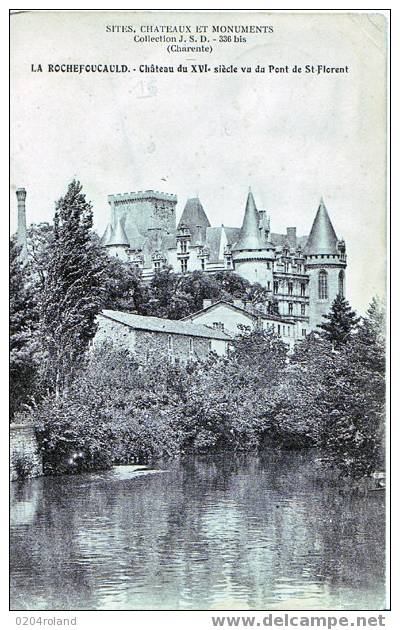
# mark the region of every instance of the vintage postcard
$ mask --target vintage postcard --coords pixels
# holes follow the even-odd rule
[[[60,620],[66,611],[212,611],[212,626],[243,625],[243,617],[224,617],[223,611],[256,611],[247,626],[305,625],[313,611],[338,611],[352,626],[354,611],[366,611],[370,625],[382,626],[389,599],[385,513],[387,484],[386,375],[387,174],[388,12],[100,11],[11,11],[10,20],[11,63],[10,416],[11,523],[10,528],[10,609],[23,612],[56,611]]]

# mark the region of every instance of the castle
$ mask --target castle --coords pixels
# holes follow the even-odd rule
[[[175,272],[184,274],[196,270],[212,273],[223,270],[231,270],[251,282],[257,282],[267,289],[278,304],[280,319],[295,324],[296,337],[301,338],[316,327],[330,309],[332,302],[338,293],[344,295],[345,287],[346,251],[345,242],[337,237],[324,203],[321,199],[309,236],[297,236],[295,227],[288,227],[286,234],[270,232],[270,219],[265,210],[257,209],[253,194],[249,191],[241,228],[224,226],[212,227],[199,198],[188,199],[178,224],[176,224],[177,196],[152,190],[142,192],[111,195],[107,198],[111,208],[111,219],[101,240],[109,253],[141,269],[143,280],[148,280],[165,265],[171,266]]]

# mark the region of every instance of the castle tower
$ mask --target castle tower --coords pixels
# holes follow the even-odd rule
[[[26,188],[18,188],[16,192],[18,207],[18,225],[17,236],[18,242],[21,247],[21,257],[25,258],[27,254],[27,237],[26,214],[26,207],[25,203],[26,199]]]
[[[123,225],[121,219],[119,219],[116,224],[115,229],[112,230],[112,233],[110,238],[106,245],[109,254],[114,256],[125,262],[129,260],[129,256],[128,251],[130,246],[129,241],[127,236]]]
[[[236,273],[246,279],[253,283],[257,282],[263,286],[271,289],[273,278],[273,261],[275,257],[275,249],[272,243],[267,242],[263,237],[260,230],[260,217],[256,207],[252,192],[249,189],[244,217],[238,240],[234,245],[232,252],[232,257]]]
[[[322,197],[320,203],[305,249],[305,262],[306,270],[309,276],[309,287],[310,319],[309,323],[312,331],[323,321],[322,316],[328,313],[334,300],[338,293],[345,294],[346,249],[344,241],[339,241],[337,237],[326,208]]]
[[[108,201],[110,205],[111,215],[110,221],[114,229],[119,219],[123,221],[125,231],[129,241],[130,242],[137,237],[137,230],[142,236],[147,237],[149,228],[161,228],[168,233],[175,233],[176,227],[176,211],[177,197],[174,195],[152,190],[143,191],[108,196]]]

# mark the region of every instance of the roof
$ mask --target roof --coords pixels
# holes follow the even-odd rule
[[[183,224],[187,226],[191,231],[193,235],[196,230],[196,233],[198,227],[210,227],[210,223],[202,205],[198,197],[187,200],[180,220],[178,226],[178,228]]]
[[[196,312],[181,319],[180,321],[187,321],[196,316],[206,312],[210,310],[219,305],[224,305],[236,310],[243,312],[250,317],[254,319],[260,318],[269,320],[282,322],[288,324],[294,324],[295,322],[286,318],[287,317],[268,314],[258,310],[253,306],[253,310],[249,310],[245,307],[239,306],[225,300],[219,300]]]
[[[144,330],[154,332],[158,332],[213,339],[228,341],[230,337],[224,333],[204,326],[199,326],[179,320],[173,320],[146,316],[142,316],[130,313],[110,310],[105,310],[100,314],[107,318],[127,326],[136,330]]]
[[[270,240],[275,246],[282,247],[286,244],[290,249],[290,243],[289,243],[287,234],[272,233],[271,231],[269,238]],[[307,241],[309,237],[307,236],[296,236],[297,247],[299,246],[303,248]]]
[[[252,192],[249,191],[247,199],[245,212],[242,226],[240,231],[239,238],[235,245],[235,250],[256,250],[263,249],[265,246],[260,233],[259,224],[259,215],[257,210]]]
[[[113,228],[111,224],[112,223],[108,223],[107,227],[103,235],[100,240],[100,244],[105,245],[107,245],[113,235]]]
[[[337,244],[338,240],[323,200],[321,197],[320,204],[312,226],[312,227],[305,249],[305,254],[337,254]]]
[[[110,239],[106,245],[120,245],[129,246],[129,241],[127,236],[123,225],[121,219],[119,219],[116,225],[112,235]]]
[[[220,247],[223,227],[208,227],[206,231],[206,239],[205,243],[209,250],[209,262],[216,262],[221,260],[220,255]]]

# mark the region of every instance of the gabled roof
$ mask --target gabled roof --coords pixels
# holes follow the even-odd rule
[[[107,245],[109,241],[112,238],[113,234],[113,228],[111,224],[112,223],[108,223],[107,227],[102,237],[101,236],[100,244],[103,245]]]
[[[218,331],[204,326],[199,326],[179,320],[174,320],[144,316],[124,312],[109,310],[103,310],[101,315],[107,318],[127,326],[132,329],[183,335],[188,336],[229,341],[230,337],[222,331]]]
[[[259,215],[257,210],[252,192],[249,191],[247,199],[245,212],[242,226],[240,231],[239,238],[234,247],[235,250],[256,250],[263,249],[265,245],[262,240],[259,227]]]
[[[197,233],[197,227],[210,227],[210,223],[202,205],[198,197],[194,198],[188,199],[185,206],[180,220],[178,225],[178,229],[183,224],[187,226],[190,230],[192,234]]]
[[[213,309],[218,306],[223,305],[228,307],[234,310],[239,311],[244,313],[248,316],[253,319],[257,319],[259,318],[268,320],[277,321],[287,324],[294,324],[294,321],[287,318],[283,316],[280,316],[264,313],[255,309],[251,311],[241,306],[239,306],[225,300],[219,300],[196,312],[181,319],[180,321],[188,321],[192,318],[209,311]]]
[[[269,239],[275,246],[282,247],[283,247],[287,240],[287,234],[272,233],[271,231]],[[309,237],[307,236],[296,236],[297,247],[299,245],[303,248],[307,241]]]
[[[312,227],[305,249],[305,254],[337,254],[337,244],[338,240],[323,200],[321,197],[320,204],[312,226]]]
[[[129,246],[129,241],[127,236],[123,225],[121,219],[119,219],[116,225],[112,235],[107,245],[120,245]]]

